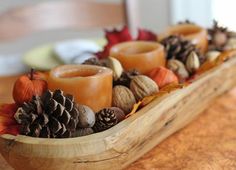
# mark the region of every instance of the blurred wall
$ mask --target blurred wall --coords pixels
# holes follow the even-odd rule
[[[84,32],[80,32],[69,30],[58,30],[56,31],[49,31],[41,33],[37,33],[19,40],[20,41],[4,43],[0,43],[0,53],[2,54],[11,52],[12,53],[20,53],[24,52],[33,47],[46,42],[52,42],[59,41],[65,39],[77,38],[98,37],[103,37],[103,31],[98,31]],[[169,23],[169,0],[138,0],[138,6],[139,12],[138,10],[140,21],[139,19],[140,27],[150,29],[156,32],[162,31]],[[5,11],[9,9],[20,5],[37,3],[46,1],[50,1],[48,0],[0,0],[0,13]],[[120,2],[120,0],[97,0],[95,1],[108,2]],[[60,0],[53,0],[56,1]]]
[[[143,27],[151,29],[155,31],[160,31],[164,29],[168,24],[170,19],[169,18],[169,0],[135,0],[138,2],[139,10],[140,22],[140,26]],[[5,0],[1,0],[0,3],[0,12],[2,12],[10,8],[12,8],[16,6],[27,4],[32,4],[40,2],[49,1],[54,1],[52,0]],[[122,0],[97,0],[95,1],[104,2],[119,2]],[[56,1],[60,1],[58,0],[53,0]]]

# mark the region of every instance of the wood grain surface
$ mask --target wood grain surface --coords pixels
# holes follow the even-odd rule
[[[216,170],[227,169],[236,169],[236,97],[236,89],[233,90],[217,99],[198,119],[180,131],[176,133],[157,146],[151,151],[127,168],[127,170],[156,169],[170,170],[187,169],[199,170],[212,169]],[[1,94],[9,92],[10,85],[14,81],[15,77],[9,78],[0,78],[0,89],[2,89]],[[7,170],[11,169],[5,161],[0,156],[0,169]],[[10,101],[10,98],[6,99]]]

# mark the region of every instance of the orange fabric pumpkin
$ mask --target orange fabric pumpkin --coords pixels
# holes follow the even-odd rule
[[[161,66],[162,67],[158,67],[152,70],[152,71],[147,75],[151,78],[156,82],[159,87],[160,88],[161,88],[171,83],[178,83],[178,79],[176,75],[170,70],[166,68]]]
[[[19,77],[16,81],[14,85],[13,92],[13,97],[16,103],[20,105],[21,105],[25,102],[29,102],[32,98],[33,96],[37,95],[41,96],[47,89],[47,82],[41,78],[38,73],[35,74],[32,68],[30,75],[26,75]]]

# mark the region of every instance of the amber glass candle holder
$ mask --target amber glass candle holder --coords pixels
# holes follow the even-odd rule
[[[196,25],[192,24],[179,24],[170,27],[161,35],[160,39],[162,39],[170,35],[181,35],[186,39],[192,41],[193,44],[197,44],[195,45],[200,49],[201,53],[205,53],[207,51],[208,45],[208,36],[207,31],[206,29]]]
[[[126,42],[118,44],[112,47],[110,51],[110,56],[111,56],[118,59],[121,63],[125,70],[129,70],[134,69],[138,70],[140,73],[145,74],[149,73],[151,70],[159,66],[164,66],[166,62],[164,48],[162,45],[156,42],[137,41],[134,41],[130,42]]]
[[[72,94],[75,98],[76,102],[86,105],[92,108],[95,112],[105,107],[111,106],[112,94],[112,71],[109,69],[104,67],[88,65],[65,65],[54,68],[50,72],[48,78],[48,85],[50,90],[54,90],[59,89],[63,90],[65,93]]]

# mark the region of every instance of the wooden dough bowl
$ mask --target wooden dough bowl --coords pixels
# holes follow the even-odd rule
[[[227,91],[236,85],[236,58],[234,57],[223,64],[205,73],[201,76],[192,84],[182,89],[175,91],[155,100],[143,108],[135,114],[114,127],[103,132],[83,137],[64,139],[46,139],[34,138],[20,135],[16,136],[8,135],[2,135],[0,138],[0,152],[10,165],[17,170],[69,170],[82,169],[89,170],[94,169],[98,170],[115,169],[121,169],[127,166],[136,160],[166,138],[189,123],[198,115],[218,96]]]

